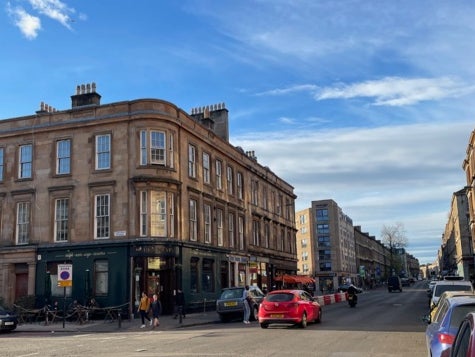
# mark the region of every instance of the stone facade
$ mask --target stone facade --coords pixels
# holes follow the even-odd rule
[[[251,283],[267,289],[276,274],[297,272],[293,187],[258,162],[254,154],[233,146],[228,141],[227,110],[223,104],[188,113],[171,103],[156,99],[143,99],[102,104],[94,85],[78,86],[71,109],[58,111],[43,103],[36,115],[0,120],[0,209],[1,219],[0,242],[0,295],[10,304],[23,295],[36,294],[40,300],[57,298],[58,264],[73,264],[73,282],[67,293],[68,298],[83,300],[94,297],[103,305],[129,303],[132,312],[141,291],[159,292],[167,310],[172,309],[174,291],[182,287],[190,307],[213,302],[222,287]]]

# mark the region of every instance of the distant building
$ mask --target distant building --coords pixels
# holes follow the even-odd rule
[[[40,304],[46,299],[62,299],[63,288],[58,287],[59,269],[63,264],[72,265],[72,287],[64,288],[68,299],[77,299],[80,303],[94,296],[102,307],[127,303],[133,312],[142,291],[159,294],[167,313],[173,308],[173,296],[176,289],[183,288],[189,308],[202,309],[205,303],[212,305],[222,287],[256,284],[263,288],[271,286],[276,275],[297,273],[293,187],[258,162],[254,152],[232,146],[228,141],[228,111],[223,104],[193,109],[190,114],[171,103],[156,99],[142,99],[103,104],[94,84],[78,86],[70,109],[59,111],[44,103],[34,115],[0,120],[0,295],[9,305],[24,295],[36,295]]]
[[[297,244],[297,255],[299,259],[298,267],[301,274],[316,277],[317,289],[323,292],[336,290],[339,284],[344,282],[348,279],[354,280],[357,278],[356,251],[353,224],[351,218],[344,214],[336,202],[331,199],[312,201],[311,208],[296,212]]]
[[[470,279],[474,274],[474,262],[473,249],[469,221],[469,202],[468,189],[464,188],[456,192],[452,195],[452,200],[449,215],[442,238],[441,252],[439,264],[442,275],[458,275]]]

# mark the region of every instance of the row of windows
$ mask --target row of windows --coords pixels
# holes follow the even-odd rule
[[[244,199],[244,185],[243,176],[241,172],[234,173],[234,168],[227,164],[225,173],[223,163],[220,159],[216,159],[213,167],[210,154],[202,151],[202,179],[205,184],[212,184],[211,180],[212,176],[212,171],[214,168],[214,179],[215,187],[219,190],[223,190],[226,186],[226,192],[230,195],[236,194],[238,199]],[[269,206],[269,194],[266,186],[260,187],[261,186],[258,180],[252,179],[250,187],[251,199],[251,203],[256,206],[261,205],[260,198],[262,198],[262,208],[268,210],[271,206],[275,214],[282,215],[283,211],[283,203],[284,199],[282,194],[276,194],[273,190],[270,195],[271,202]],[[193,145],[189,143],[188,150],[188,177],[196,179],[198,175],[198,149]],[[288,198],[285,203],[287,219],[292,219],[291,201]]]
[[[173,193],[152,190],[140,192],[140,236],[152,236],[171,237],[175,236],[175,199]],[[210,205],[205,203],[203,207],[203,214],[202,218],[204,243],[212,244],[245,250],[245,222],[244,217],[231,212],[227,213],[227,222],[224,217],[225,211],[219,208],[214,209]],[[289,250],[295,253],[295,248],[290,232],[282,228],[279,233],[276,224],[272,233],[270,221],[264,222],[263,238],[261,235],[261,221],[253,220],[252,225],[252,240],[249,244],[266,248],[272,248],[283,251]],[[111,227],[111,198],[109,194],[99,194],[94,196],[94,239],[110,239]],[[70,199],[66,197],[54,199],[54,242],[66,242],[70,240]],[[31,221],[31,202],[17,202],[16,213],[16,244],[22,245],[30,243]],[[189,240],[198,241],[198,205],[196,200],[191,199],[189,221],[190,233]],[[271,247],[272,235],[276,238],[275,246]],[[227,232],[227,242],[225,243],[225,228]],[[215,242],[212,237],[216,237]]]
[[[202,222],[204,235],[204,243],[212,243],[213,228],[215,229],[216,237],[216,243],[219,247],[225,245],[224,238],[227,230],[227,246],[232,248],[234,247],[244,251],[245,239],[245,222],[244,217],[239,215],[236,217],[234,213],[229,212],[225,222],[225,213],[222,209],[210,207],[212,206],[204,202]],[[271,228],[271,223],[267,221],[262,222],[258,220],[252,220],[252,240],[248,243],[257,246],[285,251],[295,252],[295,244],[290,232],[281,227],[280,232],[278,232],[278,226],[274,224]],[[198,241],[199,220],[198,211],[198,201],[194,199],[190,199],[189,204],[189,239],[192,241]],[[275,237],[275,244],[272,244],[273,240],[272,237]],[[260,230],[263,225],[263,231]],[[227,222],[227,227],[224,226]]]
[[[140,165],[144,166],[149,164],[164,165],[174,168],[173,153],[173,134],[169,134],[167,146],[166,133],[161,131],[150,131],[142,130],[140,133]],[[63,139],[56,141],[55,156],[55,175],[71,175],[72,143],[71,139]],[[111,169],[111,134],[101,134],[95,136],[95,170],[107,170]],[[31,179],[33,171],[33,144],[25,144],[19,146],[18,153],[18,166],[17,179]],[[0,146],[0,181],[4,181],[4,171],[5,149]]]
[[[94,238],[99,239],[110,238],[110,194],[95,195],[94,204]],[[69,240],[70,218],[70,198],[58,198],[54,200],[54,242],[66,242]],[[15,236],[16,244],[20,245],[29,244],[31,232],[31,201],[16,202],[16,225]]]

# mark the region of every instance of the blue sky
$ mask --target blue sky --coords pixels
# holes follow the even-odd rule
[[[103,103],[142,98],[157,98],[169,101],[189,112],[195,107],[224,102],[229,110],[231,144],[255,151],[258,160],[294,186],[297,195],[296,210],[310,207],[312,200],[332,198],[364,231],[380,239],[382,226],[403,223],[409,243],[407,250],[425,264],[435,261],[449,213],[452,194],[467,185],[462,167],[470,134],[475,127],[475,3],[470,0],[447,1],[433,0],[359,0],[239,0],[125,1],[11,0],[3,3],[0,13],[0,41],[2,55],[0,61],[0,119],[34,114],[42,101],[59,110],[69,109],[76,85],[95,81]]]

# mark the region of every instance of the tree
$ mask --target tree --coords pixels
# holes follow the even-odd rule
[[[398,250],[406,247],[408,243],[404,226],[402,222],[398,222],[394,225],[383,225],[381,233],[382,242],[389,246],[390,254],[390,265],[393,273],[403,271],[403,266],[401,259],[395,259],[395,256]]]

